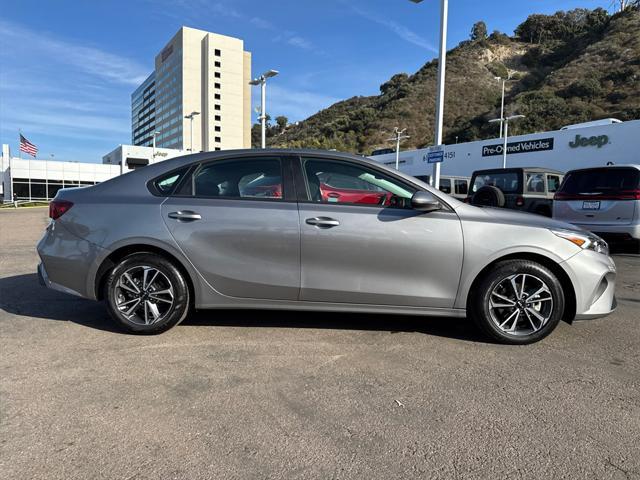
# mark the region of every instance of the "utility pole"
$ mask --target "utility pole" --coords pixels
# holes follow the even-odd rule
[[[525,115],[513,115],[505,118],[493,119],[488,121],[491,123],[501,122],[500,123],[504,122],[504,129],[503,154],[503,162],[502,169],[506,168],[507,160],[507,154],[508,154],[507,150],[508,144],[507,145],[508,137],[508,126],[510,121],[518,119],[525,118]]]
[[[185,118],[190,120],[190,146],[189,151],[193,152],[193,121],[194,117],[200,114],[200,112],[194,111],[189,114],[190,115],[185,115],[184,119]]]
[[[448,0],[441,0],[440,38],[439,49],[438,76],[437,96],[436,103],[435,136],[435,145],[438,146],[442,144],[443,130],[444,97],[445,93],[445,73],[446,69],[447,37],[448,9]],[[435,162],[433,166],[432,186],[436,189],[439,189],[440,177],[440,162]],[[420,3],[424,0],[410,0],[414,3]]]
[[[396,143],[396,152],[395,169],[399,171],[399,160],[400,144],[401,140],[410,138],[410,136],[405,134],[406,128],[400,130],[399,127],[395,127],[394,132],[394,137],[387,139],[387,141],[392,141]]]
[[[268,78],[275,77],[279,72],[275,70],[269,70],[258,77],[248,83],[253,86],[261,85],[261,108],[259,120],[261,121],[261,147],[262,149],[266,148],[266,81]]]

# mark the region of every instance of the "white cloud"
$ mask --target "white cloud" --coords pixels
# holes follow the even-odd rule
[[[392,20],[378,16],[370,12],[351,5],[351,10],[358,15],[370,21],[383,26],[390,30],[399,37],[408,42],[429,51],[437,53],[438,49],[422,37],[408,28]]]
[[[84,46],[54,38],[41,33],[18,26],[4,21],[0,21],[0,43],[7,45],[14,45],[22,50],[27,51],[30,56],[40,54],[57,62],[71,66],[78,70],[110,82],[132,85],[137,85],[143,81],[149,73],[152,68],[145,68],[133,60],[97,48]]]
[[[313,45],[307,40],[299,36],[295,35],[285,40],[288,44],[305,50],[309,50],[313,49]]]

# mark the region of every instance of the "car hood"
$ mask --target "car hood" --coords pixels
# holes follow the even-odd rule
[[[462,221],[466,219],[486,222],[491,223],[496,223],[534,227],[549,229],[561,229],[579,232],[586,231],[580,227],[564,222],[556,220],[537,214],[517,211],[501,208],[483,207],[479,207],[463,204],[465,206],[455,209]]]

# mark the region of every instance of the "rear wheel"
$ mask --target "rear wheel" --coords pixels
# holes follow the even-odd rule
[[[496,264],[480,281],[469,303],[468,312],[475,322],[487,335],[501,343],[512,344],[528,344],[542,339],[555,329],[564,312],[565,299],[561,284],[553,273],[544,266],[532,261],[524,260],[509,260]]]
[[[138,253],[127,256],[117,264],[108,277],[105,295],[108,310],[112,318],[124,329],[132,333],[149,334],[161,333],[182,321],[189,312],[189,290],[183,275],[173,263],[158,255],[150,253]]]

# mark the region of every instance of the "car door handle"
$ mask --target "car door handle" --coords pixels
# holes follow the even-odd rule
[[[180,221],[192,221],[199,220],[202,218],[200,214],[189,210],[183,210],[185,211],[170,212],[168,215],[169,218],[176,219]]]
[[[306,223],[310,225],[325,229],[335,227],[340,225],[339,221],[329,217],[317,217],[311,218],[306,219]]]

